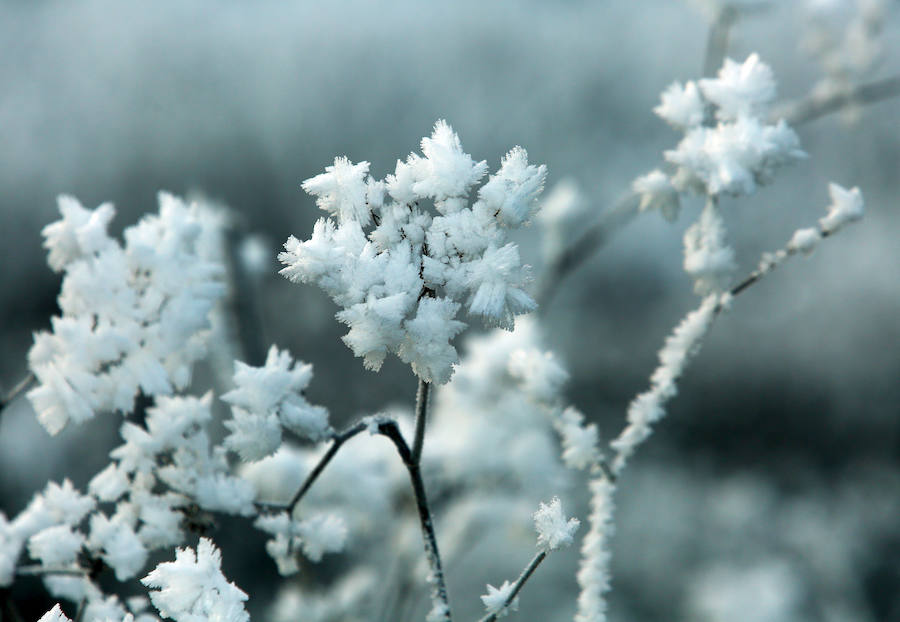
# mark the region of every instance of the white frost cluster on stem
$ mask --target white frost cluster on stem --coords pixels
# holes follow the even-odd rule
[[[775,97],[775,84],[771,69],[753,53],[741,64],[727,58],[716,78],[672,84],[662,95],[661,102],[653,111],[685,135],[677,147],[664,153],[665,160],[676,167],[675,173],[669,177],[669,184],[680,192],[692,190],[704,195],[744,195],[753,193],[758,185],[769,182],[777,168],[804,157],[796,134],[782,121],[774,125],[767,122],[768,110]],[[671,201],[661,197],[670,190],[656,171],[640,179],[634,189],[641,194],[643,206],[658,205],[672,212]]]
[[[279,350],[273,344],[269,351],[264,366],[254,367],[236,360],[234,366],[234,389],[224,394],[221,399],[232,406],[232,419],[224,423],[230,432],[225,441],[225,447],[237,452],[243,461],[256,461],[275,453],[282,443],[282,426],[300,436],[317,442],[326,439],[333,431],[328,422],[328,411],[323,407],[310,404],[301,393],[309,384],[313,376],[312,365],[294,361],[289,352]]]
[[[458,137],[446,122],[438,121],[431,136],[422,139],[422,155],[412,154],[404,161],[397,161],[394,173],[379,181],[368,175],[369,162],[352,163],[346,158],[338,158],[324,173],[303,182],[303,187],[331,217],[318,220],[308,241],[290,237],[278,259],[286,266],[280,272],[292,281],[318,284],[342,309],[336,317],[350,329],[343,339],[369,370],[378,370],[389,352],[397,354],[423,381],[441,384],[448,382],[458,355],[451,341],[466,325],[455,318],[462,305],[489,325],[513,328],[515,316],[535,309],[535,301],[523,290],[530,277],[528,267],[521,264],[518,247],[507,240],[507,231],[527,223],[535,213],[546,174],[545,166],[528,165],[526,150],[516,146],[503,158],[498,172],[490,176],[471,200],[472,188],[487,172],[487,163],[474,161],[462,148]],[[436,213],[426,208],[432,203]]]
[[[201,538],[195,551],[189,548],[177,549],[175,561],[161,563],[141,581],[145,585],[156,590],[150,592],[151,601],[163,617],[179,622],[249,622],[249,616],[244,608],[247,595],[224,577],[221,571],[221,553],[208,538]]]
[[[100,411],[131,412],[138,391],[148,396],[166,395],[189,384],[192,363],[204,355],[212,308],[225,292],[219,246],[215,242],[223,225],[214,213],[197,205],[189,206],[170,194],[159,194],[159,215],[145,216],[138,224],[126,229],[124,246],[105,231],[115,212],[110,203],[88,211],[74,198],[63,196],[58,199],[62,218],[43,229],[50,267],[65,274],[58,300],[62,315],[51,319],[52,331],[37,332],[27,359],[39,385],[27,393],[42,425],[53,435],[63,429],[70,420],[81,423]]]

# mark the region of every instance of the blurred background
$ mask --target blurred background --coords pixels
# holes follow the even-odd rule
[[[715,3],[668,0],[450,3],[335,1],[327,3],[160,1],[148,5],[90,0],[79,2],[0,2],[0,225],[5,235],[0,282],[0,383],[7,389],[23,376],[32,331],[49,326],[60,281],[46,266],[39,230],[57,217],[55,196],[72,193],[88,207],[110,200],[117,206],[116,231],[156,208],[156,191],[203,195],[234,209],[236,245],[249,234],[269,269],[236,294],[257,319],[253,335],[244,338],[244,359],[256,363],[270,342],[315,365],[310,400],[328,405],[338,422],[414,399],[415,379],[395,358],[378,374],[366,372],[342,342],[333,304],[317,288],[293,285],[277,275],[276,252],[290,233],[304,239],[321,213],[299,185],[341,155],[371,162],[372,175],[384,177],[442,117],[457,131],[467,152],[497,168],[501,155],[518,143],[549,170],[547,193],[562,181],[577,189],[582,210],[571,236],[593,223],[639,176],[655,168],[681,137],[651,112],[671,81],[700,78]],[[900,98],[843,109],[795,128],[810,158],[778,173],[775,182],[749,198],[724,201],[723,210],[742,275],[753,270],[761,252],[781,248],[796,228],[813,224],[828,205],[827,182],[862,188],[867,217],[804,259],[792,260],[742,296],[719,321],[681,384],[681,393],[622,481],[614,546],[612,620],[900,620],[900,221],[896,205],[900,182]],[[673,224],[650,212],[633,219],[562,282],[541,312],[544,339],[571,371],[567,396],[611,438],[620,431],[629,399],[645,388],[664,337],[697,300],[681,267],[681,237],[701,208],[689,202]],[[739,61],[755,51],[774,69],[781,101],[900,73],[900,7],[893,1],[797,1],[740,3],[750,9],[731,27],[728,54]],[[51,440],[38,426],[23,399],[0,420],[0,510],[14,516],[45,481],[69,476],[80,486],[104,464],[117,438],[118,416],[109,415]],[[517,237],[538,278],[546,259],[539,225]],[[523,594],[520,619],[536,619],[541,590]],[[575,609],[569,596],[541,606],[564,619]],[[826,31],[835,33],[830,55],[815,46]],[[263,596],[251,600],[251,614],[266,615]]]

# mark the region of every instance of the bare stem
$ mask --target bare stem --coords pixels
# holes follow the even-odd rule
[[[419,464],[414,458],[395,421],[391,420],[384,420],[378,424],[378,432],[391,440],[394,444],[409,474],[422,530],[426,556],[430,569],[430,582],[432,586],[432,603],[441,606],[443,610],[443,618],[446,622],[450,622],[451,616],[447,589],[436,537]]]
[[[632,220],[638,212],[639,196],[630,192],[623,196],[610,208],[604,211],[593,225],[589,228],[570,246],[555,257],[545,269],[536,296],[540,309],[545,309],[555,294],[562,280],[591,256],[610,238],[612,234]]]
[[[0,399],[0,411],[3,410],[23,392],[27,390],[37,379],[31,371],[26,376],[19,381],[15,386]]]
[[[494,622],[498,617],[514,600],[526,582],[546,557],[548,553],[543,550],[538,552],[517,579],[510,593],[507,597],[499,611],[485,616],[479,622]]]
[[[299,490],[295,494],[288,505],[289,510],[289,514],[293,514],[297,505],[331,460],[345,442],[360,433],[367,428],[367,422],[358,422],[342,432],[335,434],[332,440],[332,444],[303,482]]]
[[[843,91],[834,93],[825,97],[810,95],[793,102],[789,102],[776,108],[771,116],[773,121],[783,119],[789,124],[795,126],[809,122],[838,111],[852,105],[863,105],[875,103],[887,99],[900,96],[900,75],[896,75],[887,78],[853,87]]]
[[[82,568],[64,567],[47,567],[39,565],[27,565],[16,568],[16,574],[24,576],[51,575],[82,576],[87,576],[87,571]]]
[[[419,378],[416,397],[415,418],[415,429],[413,445],[411,453],[412,461],[417,464],[420,463],[424,440],[429,398],[431,384]]]
[[[85,613],[87,601],[86,597],[81,599],[73,622],[82,622]]]
[[[738,16],[738,11],[732,6],[726,6],[718,11],[710,26],[704,58],[703,71],[703,76],[712,76],[722,64],[727,53],[730,31]]]

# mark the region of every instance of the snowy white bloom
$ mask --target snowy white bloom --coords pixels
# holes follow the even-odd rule
[[[156,589],[150,593],[151,600],[162,616],[180,622],[198,622],[203,619],[219,622],[246,622],[250,619],[243,604],[247,599],[247,595],[224,577],[221,571],[221,553],[208,538],[200,538],[196,551],[189,548],[177,549],[175,561],[161,563],[141,581],[145,586]]]
[[[326,167],[326,172],[304,181],[301,187],[308,193],[317,197],[317,206],[337,217],[339,221],[354,220],[366,226],[372,220],[366,199],[367,186],[366,177],[369,167],[369,162],[361,162],[355,165],[345,157],[336,157],[333,166]]]
[[[848,190],[834,183],[829,183],[829,192],[831,200],[827,216],[819,220],[819,225],[824,232],[831,233],[835,232],[846,224],[861,219],[864,213],[864,204],[862,195],[858,187]]]
[[[575,533],[581,522],[575,518],[566,519],[559,498],[554,497],[549,504],[541,503],[533,516],[536,530],[538,534],[537,545],[547,551],[557,550],[562,547],[571,545]]]
[[[290,237],[278,259],[286,266],[280,272],[291,281],[317,284],[342,308],[335,317],[350,328],[343,340],[370,370],[378,370],[390,352],[412,365],[415,373],[429,382],[446,383],[458,358],[451,341],[466,325],[454,318],[464,303],[470,315],[480,316],[487,325],[512,329],[515,316],[535,309],[535,302],[524,290],[530,278],[529,267],[522,265],[517,246],[507,241],[507,230],[526,224],[535,214],[546,174],[546,167],[529,164],[525,150],[517,146],[503,157],[499,171],[490,177],[471,201],[472,188],[487,173],[487,163],[475,161],[463,150],[459,138],[446,122],[438,121],[431,136],[421,140],[422,155],[412,154],[404,161],[397,161],[394,173],[382,180],[364,179],[369,164],[352,165],[340,157],[325,173],[303,183],[306,190],[317,195],[318,204],[338,217],[318,220],[309,241]]]
[[[497,614],[497,617],[504,617],[510,611],[518,611],[519,601],[518,597],[514,598],[506,608],[505,603],[513,592],[514,585],[508,581],[504,581],[502,585],[498,588],[488,584],[486,585],[487,593],[480,597],[488,614]]]
[[[680,207],[680,201],[678,193],[666,174],[657,169],[635,179],[632,183],[632,190],[640,196],[639,210],[644,211],[658,209],[665,219],[671,222],[677,218]]]
[[[159,194],[160,214],[145,217],[136,225],[126,229],[124,246],[106,234],[106,227],[114,212],[109,204],[89,213],[72,198],[62,197],[59,201],[63,219],[43,229],[51,268],[65,271],[59,303],[63,315],[51,319],[52,332],[38,332],[28,356],[29,364],[39,383],[28,394],[40,422],[52,435],[60,431],[69,421],[82,422],[100,411],[129,412],[139,391],[149,396],[164,395],[189,384],[192,363],[204,354],[210,326],[209,314],[224,292],[223,267],[211,241],[221,224],[218,218],[197,205],[189,206],[169,194]]]
[[[38,622],[71,622],[71,620],[63,613],[59,604],[55,604],[53,608],[41,617]]]
[[[255,461],[274,453],[282,442],[281,426],[317,442],[325,438],[333,431],[328,423],[328,412],[324,407],[311,405],[302,394],[312,379],[312,365],[299,362],[295,362],[288,351],[280,351],[273,345],[269,350],[265,364],[259,368],[235,360],[234,381],[236,388],[223,395],[222,399],[232,405],[233,419],[224,423],[231,433],[225,440],[226,447],[238,452],[244,461]]]
[[[753,193],[758,185],[768,183],[777,168],[804,157],[796,134],[782,121],[774,125],[767,122],[768,107],[775,95],[775,85],[771,69],[754,53],[741,64],[727,58],[717,78],[700,80],[698,85],[691,81],[684,86],[676,83],[663,93],[662,104],[655,110],[663,118],[684,131],[685,135],[676,148],[664,152],[665,159],[679,168],[670,180],[678,191],[696,190],[707,195],[729,194],[738,195]],[[642,209],[647,209],[658,193],[663,190],[662,177],[652,173],[640,179],[640,184],[633,189],[641,195]],[[715,110],[716,125],[703,124],[703,111],[707,105]]]
[[[717,118],[724,120],[733,120],[743,116],[753,116],[762,117],[767,113],[769,104],[775,99],[776,87],[772,70],[766,64],[762,63],[758,55],[753,53],[742,63],[738,63],[727,57],[716,79],[700,79],[699,84],[705,98],[717,106]]]
[[[142,570],[147,560],[148,552],[130,523],[129,517],[117,512],[111,519],[102,513],[94,514],[91,518],[90,525],[91,531],[90,538],[88,543],[89,547],[99,552],[104,562],[112,568],[115,572],[117,580],[124,581],[133,577]]]
[[[655,113],[676,128],[686,128],[698,126],[703,122],[705,105],[695,82],[689,82],[685,85],[675,81],[661,94],[661,103],[654,109]]]

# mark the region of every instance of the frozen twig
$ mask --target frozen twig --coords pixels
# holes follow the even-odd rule
[[[0,398],[0,413],[23,392],[30,388],[36,379],[33,373],[29,372],[26,376],[19,381],[13,388]]]
[[[783,119],[789,124],[795,126],[815,120],[823,116],[840,111],[848,106],[870,104],[900,96],[900,75],[895,75],[887,78],[863,84],[824,96],[810,95],[795,101],[786,103],[776,107],[771,116],[772,120]]]
[[[703,70],[703,76],[713,76],[726,57],[731,29],[739,14],[735,7],[728,5],[718,11],[710,26],[704,57]]]
[[[288,505],[290,515],[292,515],[297,505],[331,460],[345,442],[368,428],[366,422],[358,422],[340,433],[336,433],[332,439],[332,444],[303,482],[301,486]]]
[[[581,235],[574,243],[559,254],[546,268],[535,297],[539,304],[539,310],[544,310],[552,299],[563,279],[583,263],[607,242],[613,233],[628,223],[637,215],[640,199],[637,194],[630,192],[618,199],[614,205],[600,214],[598,220]]]
[[[547,556],[547,550],[540,550],[532,559],[519,576],[513,585],[512,589],[505,599],[498,612],[489,614],[481,618],[480,622],[495,622],[499,616],[515,599],[521,589],[537,568]]]
[[[417,464],[420,462],[423,446],[431,384],[419,378],[416,398],[415,417],[415,430],[412,451],[412,460]]]
[[[426,556],[430,569],[429,581],[432,585],[432,613],[438,612],[436,616],[429,616],[429,620],[436,618],[449,622],[451,618],[448,594],[436,537],[419,464],[414,457],[395,421],[387,419],[378,423],[378,432],[391,440],[394,444],[409,474],[422,530]]]
[[[85,569],[77,567],[50,567],[37,564],[33,565],[27,565],[16,568],[16,574],[23,576],[52,575],[79,576],[87,576],[88,572]]]

